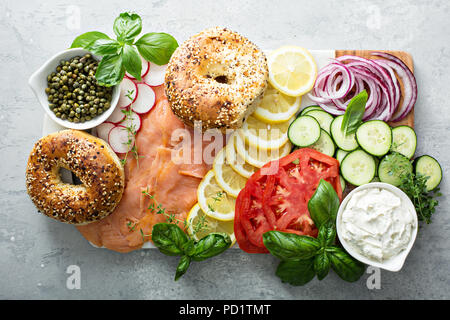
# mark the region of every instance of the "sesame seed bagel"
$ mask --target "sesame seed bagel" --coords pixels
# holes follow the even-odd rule
[[[195,122],[200,121],[203,130],[217,128],[224,132],[228,129],[236,129],[240,127],[247,116],[253,112],[256,106],[256,101],[261,97],[267,86],[268,76],[268,68],[266,56],[257,46],[241,35],[225,28],[214,27],[203,31],[193,36],[176,49],[170,60],[165,77],[165,91],[173,111],[186,125],[198,127]]]
[[[26,172],[26,180],[27,192],[40,212],[52,218],[62,222],[78,225],[87,224],[101,219],[109,215],[118,204],[122,196],[125,182],[124,171],[119,159],[109,146],[102,140],[82,131],[72,130],[63,130],[41,138],[35,145],[29,157]],[[82,184],[78,185],[69,184],[62,181],[59,173],[60,167],[71,171],[81,180]]]

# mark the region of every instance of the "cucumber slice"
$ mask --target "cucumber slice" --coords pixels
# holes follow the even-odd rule
[[[316,119],[310,116],[301,116],[294,120],[290,125],[288,129],[288,137],[291,142],[296,146],[301,147],[306,147],[311,145],[318,141],[320,137],[321,133],[321,129],[319,124]]]
[[[331,123],[334,119],[333,116],[326,112],[322,110],[311,110],[304,114],[315,118],[319,123],[320,127],[325,130],[329,135],[330,133]]]
[[[389,154],[382,158],[379,164],[378,169],[378,176],[381,182],[388,183],[398,187],[401,183],[404,176],[408,174],[412,173],[413,168],[411,163],[408,158],[397,152],[394,152]]]
[[[375,174],[376,167],[374,158],[370,155],[364,151],[359,149],[351,152],[343,159],[341,166],[341,172],[345,180],[353,185],[358,186],[369,183],[374,178]]]
[[[426,183],[427,190],[430,191],[436,188],[440,183],[442,179],[442,170],[440,165],[437,160],[432,157],[428,155],[423,155],[415,160],[415,173],[423,175],[429,177]]]
[[[393,142],[392,143],[391,150],[402,154],[406,157],[410,159],[413,157],[416,150],[417,142],[417,137],[415,131],[410,127],[405,125],[401,125],[392,129]]]
[[[335,146],[333,141],[328,133],[323,129],[321,129],[321,134],[319,140],[309,147],[316,150],[331,157],[334,155],[335,150]]]
[[[336,157],[335,157],[338,161],[340,165],[341,163],[344,158],[349,152],[347,151],[345,151],[341,149],[337,149],[336,153]]]
[[[316,105],[311,105],[313,106],[308,106],[303,109],[300,113],[299,116],[303,116],[304,115],[308,112],[312,110],[323,110],[320,106]]]
[[[364,123],[359,126],[356,132],[356,139],[361,148],[370,154],[374,156],[382,156],[388,153],[391,148],[392,142],[392,131],[389,125],[385,122],[381,120],[372,120]]]
[[[346,183],[344,177],[343,179],[342,175],[339,175],[340,179],[341,188],[342,192],[344,191],[346,187]]]
[[[352,151],[358,148],[359,146],[356,140],[355,133],[350,134],[346,135],[342,132],[341,127],[344,115],[340,115],[333,120],[331,124],[331,135],[334,141],[338,147],[339,148],[345,151]]]

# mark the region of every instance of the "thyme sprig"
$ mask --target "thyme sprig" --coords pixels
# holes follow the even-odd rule
[[[438,188],[433,191],[429,192],[427,189],[426,183],[429,178],[430,177],[419,174],[410,173],[404,175],[402,181],[401,185],[398,187],[406,193],[413,203],[415,207],[419,220],[427,223],[428,224],[432,222],[431,218],[435,211],[435,209],[438,205],[438,200],[434,199],[442,195]]]

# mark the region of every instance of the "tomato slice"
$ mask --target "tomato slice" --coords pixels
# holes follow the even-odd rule
[[[284,157],[267,164],[249,178],[244,189],[239,193],[236,203],[234,230],[237,241],[241,249],[249,253],[268,253],[263,243],[262,235],[268,231],[275,230],[316,237],[318,231],[308,211],[307,203],[314,193],[321,179],[325,180],[331,184],[336,191],[340,199],[342,199],[342,192],[339,177],[339,164],[337,160],[312,149],[305,148],[299,149]],[[270,174],[264,174],[264,169],[271,168]]]

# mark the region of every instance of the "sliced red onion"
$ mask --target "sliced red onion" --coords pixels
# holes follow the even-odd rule
[[[368,89],[369,95],[363,120],[378,119],[386,121],[396,121],[402,119],[411,109],[417,99],[417,86],[411,71],[397,58],[389,54],[377,52],[371,54],[388,59],[371,60],[355,56],[342,56],[335,59],[329,64],[320,70],[314,86],[313,94],[309,94],[309,97],[326,111],[335,115],[343,114],[352,98],[363,90]],[[401,78],[405,88],[402,105],[399,105],[402,92],[395,73]]]
[[[392,115],[391,121],[399,121],[403,119],[412,109],[417,99],[417,84],[415,78],[413,74],[406,64],[398,58],[390,54],[382,52],[372,52],[371,55],[382,57],[387,60],[382,60],[385,64],[389,65],[393,69],[394,69],[402,81],[404,86],[403,101],[402,105],[397,108],[396,112]]]

